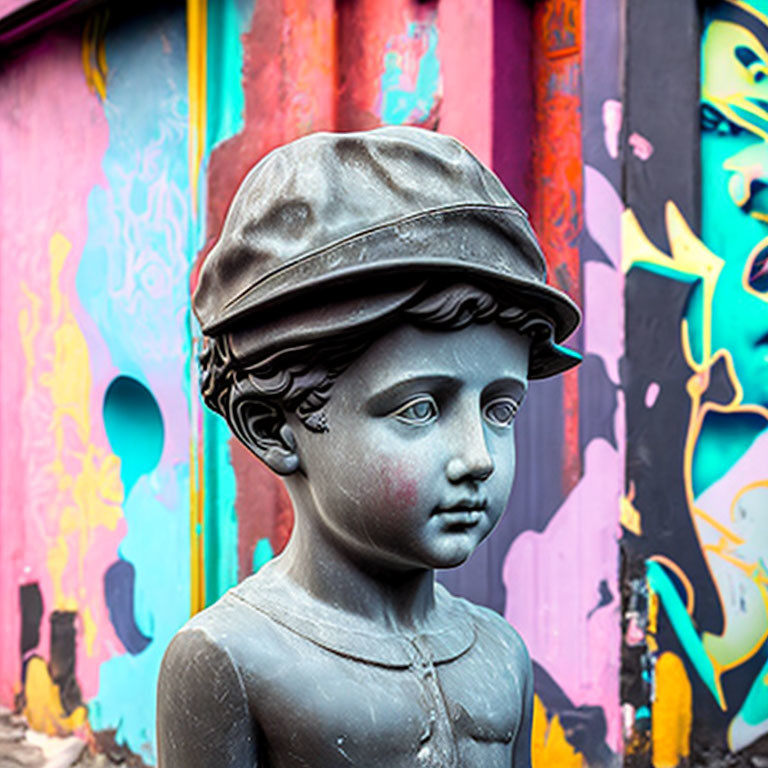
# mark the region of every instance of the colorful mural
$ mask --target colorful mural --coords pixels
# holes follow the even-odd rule
[[[189,614],[190,337],[187,280],[194,245],[186,150],[187,117],[186,34],[183,12],[168,10],[144,14],[136,19],[98,13],[20,53],[13,62],[13,77],[2,77],[2,145],[15,148],[4,158],[2,229],[5,248],[22,256],[2,264],[3,342],[18,353],[19,365],[3,365],[3,433],[19,435],[18,451],[3,451],[3,532],[2,587],[2,685],[6,703],[15,693],[33,727],[52,733],[109,729],[145,761],[153,762],[155,679],[166,643]]]
[[[617,153],[612,156],[602,123],[603,103],[617,95],[618,19],[593,3],[543,2],[534,9],[534,27],[541,49],[534,57],[537,116],[533,160],[536,183],[532,215],[555,282],[580,298],[585,314],[583,344],[585,360],[580,373],[564,380],[562,397],[565,420],[562,465],[562,500],[541,524],[521,533],[511,544],[502,568],[506,594],[504,615],[523,634],[534,661],[538,727],[547,728],[547,742],[534,748],[534,765],[615,766],[621,747],[618,699],[618,584],[616,532],[624,450],[623,410],[617,392],[621,352],[622,285],[618,223],[623,207],[613,179],[618,173]],[[585,129],[597,123],[601,128],[588,138]],[[521,585],[525,585],[525,599],[520,599]],[[569,751],[562,753],[559,743],[566,744]],[[614,68],[606,66],[613,56]]]
[[[9,43],[0,72],[0,230],[5,258],[0,263],[0,333],[6,360],[0,370],[0,702],[23,711],[34,729],[119,745],[147,765],[154,762],[154,684],[165,645],[181,623],[280,551],[291,533],[292,513],[286,492],[198,401],[195,358],[199,333],[189,309],[189,288],[218,233],[233,192],[248,169],[274,147],[309,132],[408,123],[457,135],[493,167],[529,209],[549,264],[551,280],[583,304],[585,321],[576,343],[586,355],[579,372],[533,386],[517,424],[518,480],[498,531],[463,568],[439,576],[452,590],[502,613],[526,639],[535,665],[534,766],[694,766],[722,759],[743,766],[768,751],[768,563],[764,514],[768,509],[768,376],[765,369],[768,332],[768,4],[763,0],[653,0],[623,4],[589,0],[447,2],[443,0],[189,0],[130,9],[114,2],[9,27],[22,2],[0,6],[0,45]]]
[[[768,223],[761,199],[765,181],[766,138],[767,8],[760,1],[710,3],[701,22],[701,230],[697,235],[675,199],[656,199],[667,242],[652,237],[630,207],[623,215],[623,266],[628,283],[629,459],[625,549],[629,553],[631,606],[625,632],[625,647],[637,650],[647,685],[635,695],[648,701],[651,729],[645,747],[636,727],[633,737],[635,751],[649,751],[653,766],[676,766],[690,759],[697,765],[729,753],[739,753],[729,765],[752,765],[751,756],[765,753],[768,730],[768,688],[765,659],[768,634],[768,604],[764,515],[768,508],[768,472],[765,461],[768,420],[766,353],[768,322],[764,248]],[[664,143],[664,136],[649,136],[654,145]],[[665,495],[664,513],[655,503]],[[645,575],[637,569],[642,557]]]

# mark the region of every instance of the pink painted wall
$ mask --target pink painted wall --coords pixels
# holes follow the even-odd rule
[[[109,137],[101,103],[85,86],[79,41],[68,36],[51,34],[15,61],[13,76],[0,79],[0,146],[6,147],[0,167],[0,189],[4,190],[0,218],[4,257],[0,266],[0,333],[6,361],[0,369],[0,409],[3,439],[0,508],[3,535],[0,546],[0,694],[6,703],[20,680],[18,586],[39,581],[47,611],[80,609],[85,642],[79,648],[80,681],[86,696],[93,696],[98,688],[98,667],[119,645],[108,621],[101,591],[93,587],[114,557],[124,530],[119,463],[110,450],[101,421],[101,394],[90,376],[90,354],[83,330],[87,323],[72,283],[87,236],[87,198],[94,184],[103,183],[101,159]],[[47,656],[45,631],[40,654]]]

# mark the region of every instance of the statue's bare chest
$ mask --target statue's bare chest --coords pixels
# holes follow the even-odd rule
[[[521,715],[521,683],[512,669],[476,645],[454,660],[436,664],[415,645],[413,649],[413,663],[406,667],[388,667],[347,658],[300,638],[286,638],[284,653],[274,654],[270,670],[259,669],[243,675],[254,719],[258,723],[266,760],[273,768],[364,766],[458,768],[462,766],[509,766],[512,747]]]

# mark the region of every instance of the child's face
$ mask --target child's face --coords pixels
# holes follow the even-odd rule
[[[526,392],[529,351],[529,338],[495,324],[473,325],[459,331],[427,331],[404,325],[381,337],[335,381],[326,410],[328,433],[310,433],[293,416],[288,420],[296,435],[301,466],[309,485],[316,521],[344,555],[366,560],[369,565],[401,569],[453,567],[462,563],[494,527],[505,507],[513,482],[515,463],[514,416]]]

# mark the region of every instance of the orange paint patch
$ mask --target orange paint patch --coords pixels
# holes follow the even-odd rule
[[[70,713],[66,713],[62,705],[59,688],[51,679],[46,662],[37,656],[28,662],[24,690],[26,703],[24,714],[33,730],[40,731],[52,736],[61,736],[68,735],[85,726],[87,719],[87,711],[84,706],[80,706]]]
[[[655,698],[652,705],[652,763],[655,768],[676,768],[690,753],[690,735],[692,724],[692,691],[690,682],[681,659],[671,652],[664,652],[656,663],[655,674]]]
[[[533,768],[585,768],[587,762],[568,742],[557,714],[550,720],[547,716],[546,710],[538,696],[534,696],[534,708],[531,747]]]

